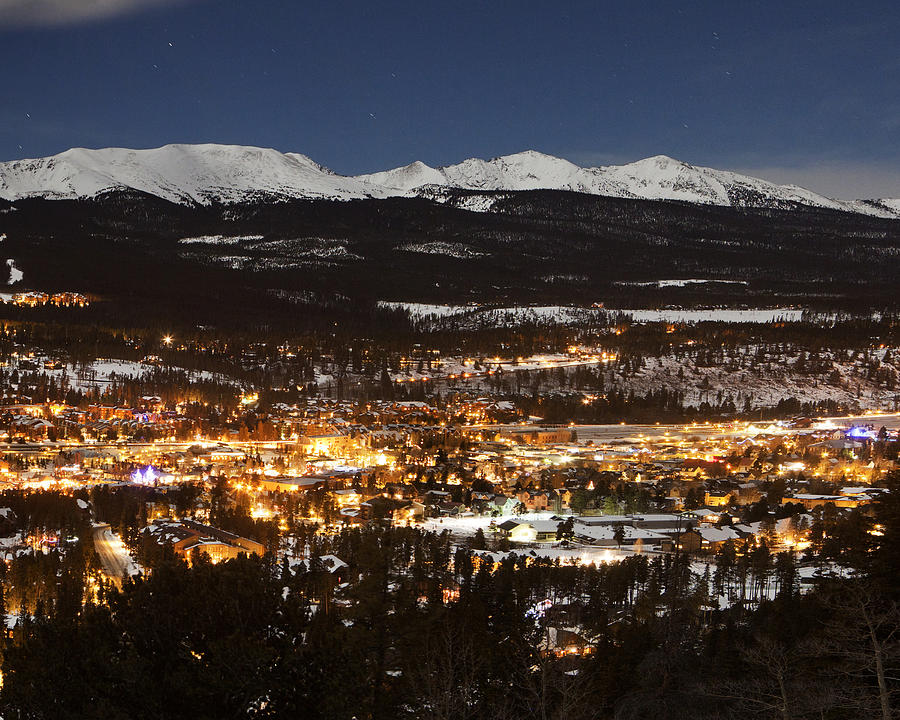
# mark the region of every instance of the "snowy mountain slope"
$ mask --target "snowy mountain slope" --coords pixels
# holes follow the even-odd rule
[[[447,178],[441,171],[430,167],[420,161],[416,161],[406,166],[386,171],[364,175],[356,176],[356,179],[376,188],[387,188],[394,194],[410,192],[417,188],[428,185],[447,185]]]
[[[360,180],[401,194],[423,194],[434,198],[436,186],[484,191],[501,191],[554,189],[617,197],[657,200],[671,200],[728,206],[789,208],[797,204],[893,218],[900,217],[900,202],[889,200],[865,201],[844,201],[834,200],[799,187],[790,185],[783,186],[731,172],[695,166],[661,155],[620,166],[582,168],[568,161],[533,151],[528,151],[491,160],[469,159],[459,164],[435,169],[419,163],[377,174],[357,176]]]
[[[435,169],[419,162],[394,170],[356,177],[365,182],[412,194],[419,188],[427,185],[485,191],[506,191],[548,189],[567,190],[592,194],[620,196],[622,190],[598,177],[595,169],[582,168],[566,160],[533,151],[527,151],[486,161],[472,157],[458,164]]]
[[[337,175],[303,155],[253,147],[205,144],[201,145],[172,145],[146,150],[111,148],[96,150],[76,148],[51,157],[0,163],[0,199],[12,200],[37,196],[55,199],[90,197],[115,189],[134,189],[181,204],[204,204],[301,197],[341,199],[423,196],[476,210],[489,210],[496,198],[477,195],[474,203],[448,197],[456,189],[499,193],[547,189],[635,199],[666,200],[739,207],[791,208],[799,204],[889,218],[900,218],[900,200],[834,200],[796,186],[783,186],[731,172],[695,166],[661,155],[620,166],[583,168],[568,161],[531,150],[490,160],[473,158],[454,165],[434,169],[418,161],[394,170],[352,177]]]
[[[881,199],[857,200],[848,203],[854,206],[856,212],[884,217],[900,217],[900,198],[895,199],[883,198]]]
[[[89,197],[114,189],[134,189],[178,203],[193,203],[232,202],[264,197],[317,197],[347,199],[384,195],[355,179],[336,175],[303,155],[251,147],[206,144],[202,145],[171,145],[149,150],[110,148],[95,150],[76,148],[48,158],[0,163],[0,198],[11,200],[36,196],[58,199]]]
[[[612,178],[634,196],[649,199],[679,200],[720,205],[747,206],[775,206],[785,203],[794,203],[834,209],[844,209],[841,203],[795,186],[782,186],[730,172],[701,167],[696,167],[665,156],[656,156],[622,166],[612,166],[596,169],[606,177]]]

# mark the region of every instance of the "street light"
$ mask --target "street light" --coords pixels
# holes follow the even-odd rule
[[[162,342],[167,346],[171,345],[173,341],[173,337],[170,335],[166,335],[162,338]]]

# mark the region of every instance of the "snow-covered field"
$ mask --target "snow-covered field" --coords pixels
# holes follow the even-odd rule
[[[260,240],[264,237],[261,235],[235,236],[210,235],[206,236],[189,237],[179,240],[179,243],[185,245],[203,245],[220,246],[239,245],[245,242]]]
[[[346,244],[334,243],[312,248],[299,254],[302,257],[311,257],[328,259],[349,260],[362,260],[363,257],[348,250]]]
[[[424,320],[466,315],[474,323],[483,325],[534,322],[564,324],[600,318],[610,318],[620,315],[627,315],[637,322],[695,323],[712,321],[719,322],[744,323],[800,322],[803,310],[799,308],[745,309],[666,309],[652,310],[630,309],[606,309],[587,307],[557,306],[533,306],[485,307],[461,305],[445,305],[391,301],[380,301],[379,305],[387,308],[407,310],[414,319]],[[695,281],[658,281],[676,283]]]
[[[660,288],[681,287],[692,285],[717,283],[722,284],[748,285],[747,281],[728,280],[716,279],[673,279],[669,280],[658,280],[642,282],[626,281],[621,281],[614,283],[615,285],[633,287],[656,287]]]
[[[398,250],[422,254],[441,255],[461,259],[477,258],[486,256],[486,253],[474,249],[469,246],[462,243],[456,243],[437,241],[432,242],[416,243],[403,245],[396,248]]]
[[[379,301],[379,307],[407,310],[413,318],[423,320],[444,318],[454,316],[466,316],[473,324],[488,325],[533,322],[562,324],[581,321],[603,311],[598,309],[566,306],[522,306],[488,307],[473,305],[448,305],[386,301]]]
[[[419,303],[413,303],[386,301],[379,301],[378,305],[385,308],[407,310],[413,318],[422,318],[431,316],[436,317],[443,317],[455,315],[473,311],[479,309],[476,307],[461,305],[442,305]]]
[[[617,311],[632,317],[634,321],[643,322],[693,323],[706,322],[753,323],[788,322],[800,322],[802,314],[802,309],[790,308],[775,308],[773,309],[719,309],[697,310],[666,309],[656,310],[638,310],[626,309]]]
[[[91,363],[86,365],[67,364],[57,369],[46,369],[40,366],[37,372],[44,373],[58,381],[65,375],[69,386],[74,389],[85,391],[97,385],[101,386],[112,381],[113,377],[130,377],[137,378],[153,370],[154,366],[135,361],[119,359],[98,359]],[[229,382],[230,378],[208,371],[186,370],[173,366],[172,370],[181,370],[189,375],[194,381],[208,381]]]

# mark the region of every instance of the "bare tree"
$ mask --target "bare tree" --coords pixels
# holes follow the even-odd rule
[[[737,717],[756,716],[789,720],[804,717],[817,717],[826,710],[841,703],[833,687],[811,671],[811,659],[815,656],[816,648],[808,643],[789,645],[777,639],[761,635],[755,637],[752,645],[740,649],[738,654],[749,672],[736,679],[712,680],[708,691],[711,696],[729,703]]]
[[[410,678],[414,686],[413,691],[417,706],[415,716],[424,720],[466,720],[477,715],[481,692],[479,682],[483,664],[468,635],[455,633],[453,627],[445,624],[440,630],[425,639],[424,650],[419,663],[410,671]]]
[[[900,654],[900,609],[895,601],[886,597],[883,591],[867,578],[842,583],[825,602],[831,614],[821,641],[821,651],[837,658],[839,673],[859,689],[864,699],[877,707],[882,720],[889,720],[893,717],[892,698],[898,690]]]
[[[589,704],[590,684],[576,662],[567,663],[550,652],[538,652],[533,659],[533,664],[522,666],[518,677],[517,690],[531,711],[530,715],[541,720],[575,720],[594,716],[594,708]]]

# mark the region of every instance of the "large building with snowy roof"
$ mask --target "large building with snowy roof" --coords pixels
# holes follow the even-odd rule
[[[207,554],[213,563],[235,558],[242,553],[262,555],[266,549],[261,543],[209,526],[190,520],[176,520],[160,519],[143,530],[161,545],[170,543],[175,553],[182,556],[190,562],[201,553]]]

